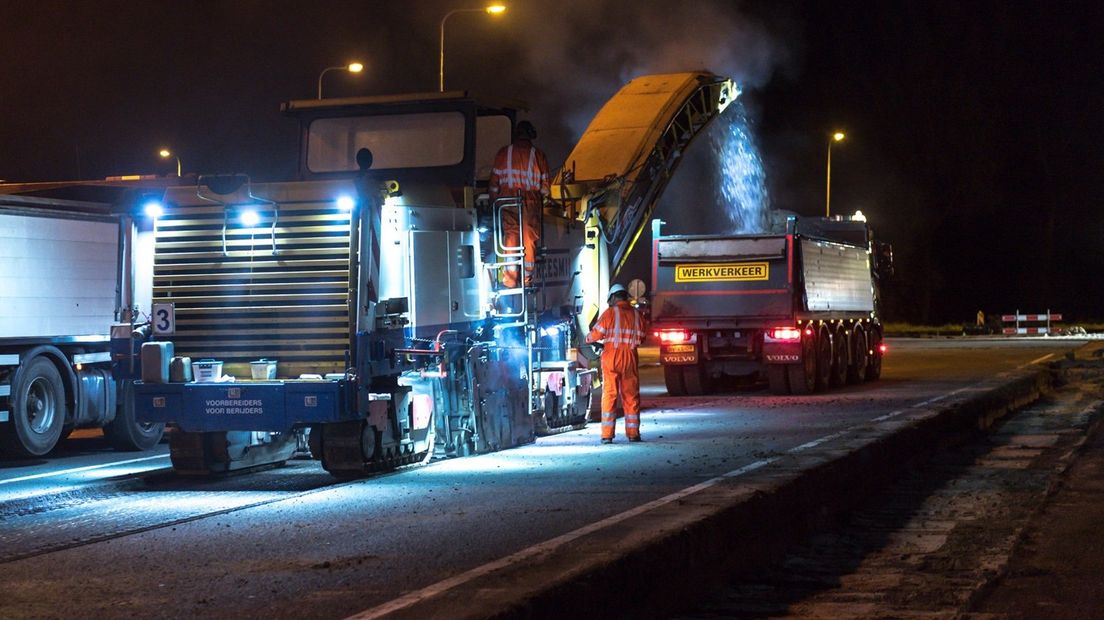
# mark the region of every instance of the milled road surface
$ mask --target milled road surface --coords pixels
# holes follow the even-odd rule
[[[1069,372],[1070,383],[1004,419],[997,428],[956,449],[944,451],[916,470],[909,471],[844,518],[841,527],[827,528],[791,548],[783,561],[740,576],[708,596],[692,610],[675,615],[681,620],[702,620],[716,618],[961,618],[987,589],[1001,577],[1032,518],[1045,506],[1050,494],[1094,428],[1104,405],[1104,368],[1098,361],[1095,368]],[[1092,596],[1067,601],[1023,585],[1006,601],[1007,587],[985,607],[1009,611],[1017,618],[1051,617],[1054,609],[1083,610]],[[1073,552],[1069,545],[1083,544],[1083,538],[1064,541],[1067,557],[1083,558],[1092,554]],[[982,616],[994,620],[1004,615]]]
[[[1076,340],[892,340],[882,381],[807,397],[774,397],[761,390],[696,398],[666,397],[658,367],[644,368],[643,444],[598,445],[598,427],[541,439],[534,445],[486,456],[440,462],[363,481],[335,483],[311,461],[293,461],[288,467],[205,482],[182,480],[163,472],[105,478],[91,470],[38,478],[51,463],[32,465],[25,471],[8,461],[0,465],[0,617],[179,617],[184,616],[338,618],[384,603],[406,593],[769,456],[777,455],[894,411],[937,400],[990,376],[1056,357],[1080,344]],[[68,469],[86,466],[78,457],[55,465]]]

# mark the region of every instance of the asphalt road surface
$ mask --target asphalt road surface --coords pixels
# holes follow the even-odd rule
[[[777,397],[761,388],[698,398],[666,396],[660,367],[643,367],[643,444],[600,445],[598,426],[540,439],[533,445],[490,455],[437,462],[365,480],[337,483],[313,461],[293,461],[283,468],[209,480],[181,479],[170,473],[165,447],[150,453],[112,453],[95,435],[71,439],[63,450],[43,462],[0,460],[0,618],[132,617],[341,618],[388,603],[404,593],[424,587],[768,457],[778,455],[903,408],[935,401],[993,375],[1052,359],[1082,342],[1060,339],[890,340],[882,381],[805,397]],[[654,351],[645,351],[641,363],[655,362]]]

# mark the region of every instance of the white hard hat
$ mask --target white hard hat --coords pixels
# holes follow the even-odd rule
[[[621,292],[627,293],[627,289],[622,285],[617,283],[611,286],[607,295],[607,299],[611,297],[615,294]]]

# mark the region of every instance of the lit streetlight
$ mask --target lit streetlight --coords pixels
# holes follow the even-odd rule
[[[317,85],[317,97],[319,100],[323,98],[322,93],[322,86],[323,76],[328,72],[338,70],[344,70],[353,73],[359,73],[363,71],[364,67],[362,63],[358,62],[351,62],[350,64],[342,66],[327,67],[319,74]]]
[[[452,10],[445,14],[440,23],[439,83],[439,92],[445,92],[444,72],[445,36],[445,24],[447,19],[454,14],[468,12],[484,12],[491,15],[499,15],[505,12],[507,8],[503,5],[495,4],[482,8],[456,9]]]
[[[177,172],[176,173],[177,177],[181,177],[181,162],[178,156],[175,155],[172,151],[167,148],[162,148],[159,152],[160,157],[163,159],[167,159],[171,158],[175,159],[177,168]]]
[[[845,137],[844,133],[837,131],[831,135],[829,142],[828,140],[827,157],[826,193],[826,217],[830,217],[830,189],[831,167],[831,149],[833,143],[842,141]]]

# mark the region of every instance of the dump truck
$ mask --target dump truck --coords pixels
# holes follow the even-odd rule
[[[125,396],[137,374],[137,351],[115,350],[112,336],[122,334],[114,343],[142,339],[142,326],[134,322],[140,310],[149,313],[150,305],[135,300],[149,297],[149,289],[133,271],[143,261],[134,257],[149,245],[141,241],[149,235],[138,230],[141,219],[115,210],[115,198],[140,204],[135,189],[125,183],[89,182],[0,185],[0,457],[45,455],[76,428],[102,428],[113,445],[120,450],[148,450],[161,440],[164,425],[137,422]]]
[[[745,379],[766,380],[772,393],[802,395],[845,384],[879,379],[885,348],[879,306],[879,283],[892,272],[892,247],[875,240],[871,228],[862,217],[809,218],[792,216],[785,218],[784,230],[766,234],[698,235],[662,235],[662,220],[653,220],[653,294],[652,315],[654,336],[658,339],[666,386],[671,395],[701,395]]]

